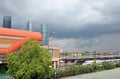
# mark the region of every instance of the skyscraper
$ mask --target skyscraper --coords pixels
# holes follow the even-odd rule
[[[49,43],[49,37],[48,26],[46,24],[42,24],[41,27],[41,32],[43,37],[43,41],[42,44],[44,45],[48,45]]]
[[[32,22],[30,21],[28,21],[27,25],[27,29],[28,31],[32,31]]]
[[[11,16],[4,16],[3,21],[3,27],[6,28],[11,28]]]

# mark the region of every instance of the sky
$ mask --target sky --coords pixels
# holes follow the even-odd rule
[[[0,0],[0,25],[2,28],[3,21],[3,17],[6,16],[12,16],[12,28],[19,29],[26,29],[27,21],[31,19],[33,26],[33,31],[37,31],[39,32],[41,23],[42,24],[47,24],[50,34],[51,34],[50,39],[50,44],[53,45],[57,45],[60,47],[61,51],[108,51],[113,52],[120,51],[120,0]],[[53,34],[51,33],[56,32]]]

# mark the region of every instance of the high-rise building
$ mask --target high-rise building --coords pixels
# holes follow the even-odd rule
[[[48,45],[49,43],[49,37],[48,26],[46,24],[42,24],[41,27],[41,32],[43,37],[43,41],[42,44],[44,45]]]
[[[28,21],[27,25],[27,29],[28,31],[32,31],[32,22],[30,21]]]
[[[4,16],[3,21],[3,27],[7,28],[11,28],[11,16]]]

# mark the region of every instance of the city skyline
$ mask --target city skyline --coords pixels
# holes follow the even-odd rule
[[[4,16],[3,21],[3,27],[6,28],[11,28],[11,23],[12,25],[11,20],[11,16]]]
[[[41,28],[40,31],[42,34],[43,39],[42,44],[43,45],[49,45],[49,32],[47,24],[41,24]]]
[[[120,51],[120,40],[119,42],[120,36],[120,14],[119,16],[120,8],[119,10],[120,4],[119,6],[120,1],[118,0],[99,0],[101,1],[95,0],[69,0],[59,0],[61,1],[55,0],[50,0],[52,1],[46,0],[25,0],[18,1],[14,0],[10,1],[9,0],[5,0],[0,2],[0,25],[2,28],[3,23],[2,23],[4,15],[5,16],[11,16],[12,18],[12,28],[21,29],[26,29],[27,20],[32,19],[32,25],[33,31],[39,31],[40,29],[40,25],[43,24],[47,24],[50,32],[55,32],[53,31],[57,32],[51,36],[50,39],[50,44],[57,45],[62,49],[65,51],[80,51],[84,50],[93,51]]]

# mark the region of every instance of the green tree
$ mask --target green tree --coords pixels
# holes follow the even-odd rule
[[[93,64],[92,62],[93,71],[98,71],[100,68],[96,61],[96,60],[95,58]]]
[[[85,52],[81,52],[82,57],[83,56],[86,56],[88,54]]]
[[[48,50],[40,47],[39,43],[37,41],[33,40],[30,40],[30,39],[26,41],[25,45],[22,46],[20,50],[21,51],[18,51],[11,53],[7,56],[8,69],[8,73],[16,79],[46,79],[50,78],[53,73],[53,69],[49,67],[52,63],[52,61],[51,56]]]

